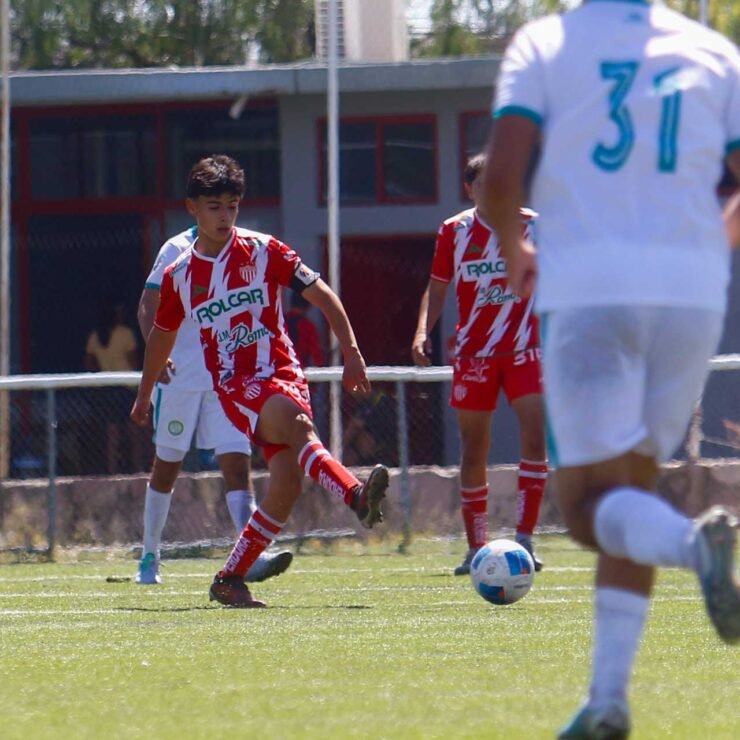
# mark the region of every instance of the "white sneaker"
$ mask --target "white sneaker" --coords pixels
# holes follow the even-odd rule
[[[293,559],[293,554],[289,551],[282,551],[277,553],[263,553],[252,566],[247,573],[244,580],[247,582],[260,582],[272,577],[279,575],[287,570]]]

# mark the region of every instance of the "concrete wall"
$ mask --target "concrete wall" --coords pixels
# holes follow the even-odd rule
[[[116,478],[61,479],[57,486],[58,510],[57,541],[62,546],[137,543],[141,541],[143,508],[146,480],[145,475]],[[164,542],[185,542],[234,536],[222,492],[221,480],[216,473],[183,474],[177,482],[169,518],[164,534]],[[740,514],[737,492],[740,482],[740,461],[704,461],[694,467],[681,463],[666,465],[659,490],[675,505],[693,517],[712,504],[723,504]],[[297,535],[317,530],[354,529],[359,537],[400,537],[404,521],[400,490],[400,472],[394,469],[385,512],[385,522],[370,532],[360,527],[354,514],[341,503],[312,483],[307,485],[284,531],[286,535]],[[457,468],[413,468],[409,474],[411,502],[411,535],[462,536]],[[12,547],[45,547],[48,522],[46,514],[47,482],[40,481],[7,481],[0,484],[0,550]],[[501,528],[510,529],[515,525],[517,479],[515,466],[497,466],[489,469],[490,496],[489,517],[492,536]],[[563,528],[554,490],[550,484],[540,518],[540,527]],[[258,473],[254,481],[259,497],[263,493],[267,480],[267,474]]]

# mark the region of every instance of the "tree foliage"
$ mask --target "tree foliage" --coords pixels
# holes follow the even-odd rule
[[[25,69],[223,65],[244,63],[247,58],[256,56],[265,61],[289,61],[310,56],[313,52],[312,37],[313,0],[11,0],[11,33],[16,68]]]
[[[247,58],[265,62],[288,62],[311,57],[315,50],[314,0],[11,0],[11,32],[14,69],[96,68],[224,65],[244,63]],[[573,5],[573,0],[430,0],[430,33],[412,38],[412,55],[430,57],[501,53],[516,29],[528,20]],[[740,41],[740,3],[736,0],[708,0],[709,23],[736,42]],[[671,6],[696,19],[699,13],[699,0],[666,0]]]

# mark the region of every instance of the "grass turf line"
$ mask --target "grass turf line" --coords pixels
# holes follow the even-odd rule
[[[516,605],[494,608],[475,594],[468,578],[449,575],[465,550],[461,542],[417,540],[406,555],[397,554],[390,544],[342,543],[329,554],[300,554],[284,576],[254,586],[254,594],[270,603],[270,610],[228,610],[208,604],[206,589],[221,560],[179,560],[167,562],[162,586],[147,588],[128,582],[106,582],[106,577],[130,577],[137,565],[131,560],[66,564],[26,564],[0,567],[0,652],[4,677],[0,700],[1,738],[239,738],[251,736],[278,738],[457,738],[484,739],[551,738],[577,705],[586,687],[590,654],[592,556],[574,547],[564,536],[541,538],[538,550],[547,564],[528,596]],[[720,643],[706,618],[693,575],[678,571],[662,571],[631,691],[635,738],[738,738],[740,734],[737,706],[740,651]]]

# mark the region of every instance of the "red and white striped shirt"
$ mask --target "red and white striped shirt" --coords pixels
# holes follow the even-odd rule
[[[438,233],[430,277],[445,283],[455,282],[459,321],[456,327],[455,357],[489,357],[520,352],[539,345],[537,317],[533,314],[533,299],[521,300],[508,285],[505,259],[501,255],[495,234],[473,207],[445,220]],[[523,233],[527,236],[536,214],[528,209],[521,209]]]
[[[289,381],[305,379],[298,358],[285,327],[281,297],[282,287],[290,287],[296,276],[308,285],[319,276],[304,265],[295,251],[272,236],[236,227],[231,239],[216,258],[207,257],[195,251],[197,241],[189,248],[165,271],[160,291],[160,302],[154,325],[162,331],[176,331],[187,315],[200,326],[200,336],[206,364],[216,387],[234,375],[261,378],[274,377]]]

